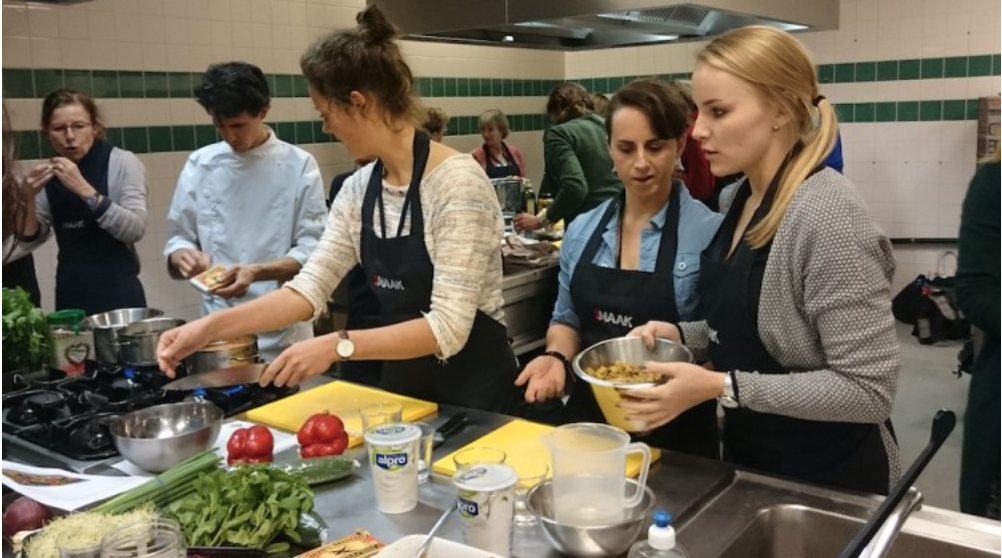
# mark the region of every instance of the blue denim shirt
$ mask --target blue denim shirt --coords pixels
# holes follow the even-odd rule
[[[713,238],[723,218],[692,197],[683,185],[680,189],[680,219],[678,231],[678,246],[674,267],[675,298],[681,321],[693,320],[698,301],[697,288],[700,264],[700,254]],[[567,230],[561,247],[558,297],[550,324],[562,324],[580,330],[580,320],[576,314],[570,291],[571,279],[587,243],[610,204],[615,203],[617,198],[613,198],[576,218]],[[643,230],[641,237],[639,271],[654,272],[662,233],[667,216],[667,204],[650,220],[652,228]],[[603,241],[596,252],[593,264],[611,268],[615,266],[619,221],[618,212],[609,221],[603,235]],[[682,184],[676,181],[676,188]]]

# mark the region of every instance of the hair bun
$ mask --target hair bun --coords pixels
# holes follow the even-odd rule
[[[356,19],[358,26],[359,37],[367,44],[375,44],[390,42],[398,33],[397,27],[390,22],[382,11],[377,5],[373,4],[357,14]]]

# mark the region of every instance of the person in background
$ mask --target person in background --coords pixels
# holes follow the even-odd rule
[[[389,391],[433,401],[504,412],[516,402],[517,365],[503,321],[501,242],[503,225],[498,199],[482,168],[469,156],[433,140],[413,125],[418,109],[413,76],[394,38],[398,31],[375,4],[357,14],[358,27],[323,35],[305,51],[300,61],[314,105],[322,118],[324,132],[336,136],[354,158],[376,160],[349,178],[335,200],[321,242],[298,276],[282,288],[248,304],[218,312],[162,335],[158,352],[161,367],[171,374],[180,359],[208,343],[213,335],[231,336],[288,325],[320,315],[333,288],[359,263],[381,307],[383,326],[364,330],[344,330],[292,345],[267,368],[261,384],[294,385],[329,369],[334,362],[355,360],[382,360],[381,386]]]
[[[647,363],[647,369],[665,375],[666,384],[630,391],[631,399],[621,403],[630,418],[654,424],[668,423],[692,406],[717,399],[724,408],[723,458],[737,465],[803,481],[885,495],[900,476],[899,454],[890,419],[900,365],[900,354],[891,308],[890,286],[895,267],[892,246],[847,178],[822,165],[835,140],[837,121],[833,105],[819,94],[815,67],[802,45],[789,34],[770,27],[752,26],[727,32],[700,50],[692,82],[699,113],[692,136],[701,143],[715,176],[744,172],[745,177],[717,234],[704,253],[700,271],[701,321],[673,323],[652,322],[633,331],[652,345],[655,337],[681,341],[712,364],[712,369],[685,363]]]
[[[592,92],[591,95],[592,109],[594,113],[600,116],[604,119],[608,119],[609,115],[609,99],[604,93]]]
[[[223,141],[201,148],[190,155],[180,175],[168,215],[167,241],[163,252],[172,278],[191,278],[219,263],[227,269],[218,279],[219,286],[201,298],[203,315],[251,301],[279,288],[281,284],[295,276],[318,242],[326,213],[320,169],[311,154],[277,138],[265,122],[271,104],[267,81],[259,68],[241,61],[211,65],[194,92],[196,100],[206,109]],[[292,343],[313,337],[311,323],[299,323],[261,335],[258,341],[262,357],[269,362]]]
[[[147,306],[145,293],[139,278],[140,267],[135,245],[145,234],[147,222],[147,188],[144,166],[134,154],[113,146],[105,140],[105,129],[94,101],[86,93],[63,87],[51,93],[43,101],[41,122],[42,130],[56,152],[56,156],[34,167],[24,181],[22,189],[27,207],[21,232],[22,249],[30,251],[42,245],[53,232],[58,246],[55,301],[56,309],[83,309],[89,316],[115,309]]]
[[[365,274],[360,265],[356,265],[348,274],[334,292],[342,291],[346,297],[344,301],[333,301],[332,305],[337,303],[346,310],[347,316],[345,326],[348,330],[361,329],[368,329],[379,326],[381,310],[378,300],[370,288]],[[377,360],[351,360],[338,363],[338,370],[342,379],[366,385],[379,387],[381,381],[381,372],[382,362]],[[331,183],[327,203],[328,209],[333,205],[334,201],[341,191],[346,180],[361,168],[373,162],[369,159],[356,159],[355,163],[356,169],[335,176]]]
[[[448,131],[448,123],[450,119],[449,115],[443,110],[437,107],[427,107],[424,111],[424,117],[422,127],[429,135],[433,141],[441,142]]]
[[[993,157],[982,165],[972,180],[963,204],[959,237],[959,258],[955,281],[957,298],[961,309],[971,323],[983,331],[984,342],[975,362],[970,383],[965,417],[960,482],[960,510],[965,513],[999,519],[1000,469],[1000,372],[999,343],[1000,321],[999,312],[1000,296],[1000,158],[997,147]]]
[[[507,119],[502,111],[498,109],[488,109],[481,114],[479,120],[479,129],[484,142],[482,146],[475,148],[471,153],[474,159],[483,167],[489,178],[524,177],[525,173],[524,159],[519,148],[504,141],[510,133]]]
[[[696,290],[700,267],[700,254],[712,238],[723,218],[692,198],[676,174],[676,160],[684,148],[689,110],[679,91],[657,80],[644,79],[630,82],[612,97],[607,125],[610,150],[615,169],[624,186],[624,192],[579,216],[568,230],[561,248],[558,298],[547,334],[546,353],[528,364],[515,384],[527,384],[526,399],[530,401],[561,397],[567,384],[567,362],[580,350],[598,342],[628,334],[633,326],[652,320],[674,321],[695,319],[699,298]],[[720,458],[715,402],[705,402],[683,413],[679,418],[644,436],[647,444],[711,458]],[[566,407],[566,422],[606,422],[588,384],[580,381],[573,385]]]
[[[523,213],[515,216],[514,225],[518,231],[534,231],[563,220],[566,227],[580,214],[619,194],[624,187],[613,170],[613,165],[609,152],[604,119],[591,111],[592,101],[589,93],[577,83],[565,83],[555,87],[549,96],[546,111],[553,125],[544,133],[544,174],[539,191],[540,195],[553,195],[554,200],[542,216]]]
[[[699,142],[692,138],[692,128],[698,116],[699,112],[692,98],[691,82],[687,80],[677,80],[670,83],[681,93],[686,102],[689,112],[689,125],[686,131],[686,137],[685,146],[680,158],[682,167],[680,178],[693,197],[705,203],[712,199],[715,193],[716,179],[713,175]]]
[[[2,250],[3,274],[3,288],[23,288],[28,294],[30,299],[35,306],[41,306],[41,296],[36,275],[33,256],[30,252],[20,249],[20,243],[14,232],[22,229],[25,212],[25,207],[20,190],[20,182],[14,169],[16,157],[15,150],[15,140],[11,130],[7,108],[4,102],[3,107],[3,242]]]

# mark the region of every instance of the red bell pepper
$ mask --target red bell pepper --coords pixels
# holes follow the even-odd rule
[[[238,429],[234,431],[227,443],[227,465],[242,464],[267,463],[273,461],[274,440],[271,432],[266,426],[256,425],[251,427]]]
[[[305,458],[341,455],[347,448],[349,440],[348,434],[344,429],[344,425],[340,418],[325,412],[316,414],[310,417],[297,432],[297,439],[300,445],[300,457]]]

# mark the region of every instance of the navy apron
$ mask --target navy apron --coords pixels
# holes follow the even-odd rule
[[[58,249],[56,279],[55,309],[79,308],[91,315],[122,308],[146,307],[146,299],[139,277],[139,261],[133,247],[116,239],[112,234],[100,227],[94,214],[82,199],[53,178],[46,188]],[[108,197],[108,177],[110,157],[113,147],[105,141],[96,140],[90,150],[77,165],[82,176],[101,196]]]
[[[725,424],[723,432],[724,459],[741,466],[823,485],[886,495],[889,487],[889,463],[878,425],[842,422],[812,421],[743,408],[725,409]],[[710,359],[716,370],[754,371],[760,374],[790,374],[769,353],[759,336],[758,313],[763,276],[772,243],[755,250],[742,237],[731,256],[727,256],[738,219],[750,195],[750,185],[746,182],[741,187],[713,241],[702,255],[700,279],[701,300],[711,332]],[[765,216],[772,204],[779,178],[783,171],[781,167],[749,224],[749,229]],[[740,402],[740,382],[737,383],[737,395]]]
[[[430,309],[432,286],[435,269],[426,248],[420,192],[420,185],[427,161],[430,141],[425,132],[416,132],[414,142],[414,164],[411,183],[407,192],[396,237],[390,238],[386,233],[385,218],[381,219],[382,237],[376,234],[373,217],[377,206],[384,217],[382,191],[383,163],[377,160],[365,193],[362,209],[361,264],[369,284],[380,304],[383,324],[393,324],[419,318]],[[514,383],[517,376],[517,366],[514,354],[508,342],[506,328],[500,323],[478,310],[466,344],[461,351],[443,362],[433,355],[406,360],[383,362],[381,384],[384,389],[416,398],[506,413],[518,399]],[[401,236],[404,223],[409,216],[411,222],[409,235]]]
[[[625,194],[621,193],[616,201],[609,206],[586,245],[570,283],[570,291],[576,312],[581,322],[580,333],[582,348],[604,340],[627,335],[633,328],[654,320],[676,323],[680,320],[675,299],[674,270],[677,250],[681,184],[676,181],[672,186],[666,220],[662,232],[654,273],[597,266],[592,263],[608,224],[615,212],[619,211],[621,228]],[[715,402],[706,402],[690,409],[672,421],[638,438],[649,445],[715,459],[720,458]],[[565,410],[565,421],[570,422],[606,422],[589,384],[580,380],[573,385]]]
[[[494,158],[486,144],[482,145],[485,155],[485,171],[488,177],[492,179],[497,178],[506,178],[512,176],[521,176],[521,171],[512,154],[506,144],[503,141],[501,144],[507,163],[502,164]]]

